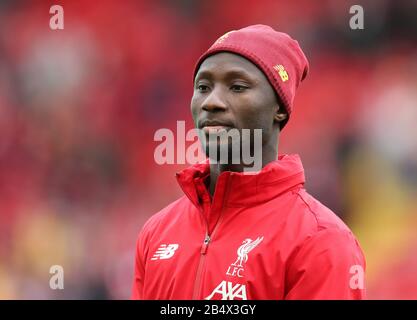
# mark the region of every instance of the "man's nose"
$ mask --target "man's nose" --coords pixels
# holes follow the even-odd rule
[[[202,107],[203,110],[211,112],[221,111],[225,111],[227,108],[226,104],[224,100],[224,97],[222,97],[221,89],[220,88],[216,88],[211,91],[203,102]]]

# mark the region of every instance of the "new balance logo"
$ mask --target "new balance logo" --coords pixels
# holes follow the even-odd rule
[[[178,244],[161,244],[151,259],[152,260],[156,260],[160,259],[160,260],[164,259],[168,259],[172,257],[175,253],[179,246]]]
[[[205,298],[205,300],[211,300],[214,298],[219,298],[222,300],[234,300],[236,299],[247,300],[246,287],[245,285],[239,283],[234,285],[232,282],[226,281],[222,281],[213,291],[210,295]]]

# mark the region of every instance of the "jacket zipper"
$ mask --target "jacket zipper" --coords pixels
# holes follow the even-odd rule
[[[194,284],[192,299],[195,300],[197,299],[199,291],[200,291],[201,284],[201,280],[202,272],[204,264],[205,256],[211,239],[208,233],[209,227],[208,228],[208,223],[205,217],[204,218],[204,214],[203,210],[200,210],[200,214],[201,214],[203,219],[206,226],[206,231],[205,236],[202,247],[201,246],[200,253],[200,257]],[[189,194],[180,184],[180,185],[183,191],[187,196],[190,200],[191,198]],[[217,225],[219,224],[221,217],[219,217],[219,220],[217,224],[216,224],[212,234],[213,235],[215,230],[217,229]],[[223,210],[222,208],[221,216],[222,216]]]
[[[200,252],[200,257],[196,275],[194,286],[192,299],[195,300],[197,299],[201,284],[201,282],[202,272],[206,255],[208,245],[211,239],[207,232],[202,246]]]
[[[207,219],[203,216],[206,226],[206,232],[204,240],[200,250],[200,257],[195,280],[193,294],[192,299],[194,300],[198,299],[201,290],[202,278],[202,273],[207,252],[210,242],[213,238],[218,228],[221,224],[223,219],[224,205],[225,199],[227,198],[229,190],[229,183],[227,183],[225,193],[223,198],[221,210],[219,218],[212,231],[211,236],[208,233],[209,228]]]
[[[198,296],[201,289],[202,277],[202,273],[208,247],[217,230],[223,219],[223,206],[221,210],[222,210],[219,219],[214,228],[212,234],[211,232],[211,237],[208,233],[208,225],[206,221],[206,235],[200,250],[200,258],[196,276],[192,299],[194,300],[198,299]]]

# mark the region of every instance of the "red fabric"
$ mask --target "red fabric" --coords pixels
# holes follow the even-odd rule
[[[365,260],[359,244],[349,229],[336,215],[307,193],[303,186],[305,181],[303,168],[298,155],[283,155],[257,173],[251,175],[233,172],[223,172],[218,179],[214,196],[212,201],[203,182],[210,172],[208,163],[195,165],[176,175],[185,195],[152,217],[144,226],[138,238],[134,281],[132,299],[351,299],[362,299],[365,295],[365,289],[350,288],[352,266],[359,266],[365,271]],[[162,245],[179,245],[173,255],[166,259],[155,259],[155,255]],[[258,238],[258,244],[243,255],[245,243],[255,243]],[[208,245],[203,243],[207,233],[211,238]]]
[[[209,56],[219,52],[232,52],[241,55],[249,60],[262,70],[277,93],[290,117],[292,112],[294,99],[296,90],[302,80],[306,77],[309,67],[308,61],[296,40],[292,39],[289,35],[276,31],[269,26],[259,24],[246,27],[242,29],[230,31],[216,40],[214,44],[199,58],[195,66],[194,75],[193,80],[202,62]],[[275,67],[279,65],[283,67],[288,76],[287,80],[282,78],[279,72]]]

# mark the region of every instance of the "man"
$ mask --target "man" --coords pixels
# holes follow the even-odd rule
[[[308,73],[308,63],[297,42],[285,34],[263,25],[253,25],[221,36],[198,60],[194,74],[194,92],[191,103],[192,115],[197,128],[201,130],[203,146],[210,160],[193,166],[177,174],[177,180],[185,195],[150,218],[138,237],[132,298],[139,299],[364,299],[364,278],[365,260],[357,241],[349,229],[336,215],[306,192],[303,167],[297,155],[278,155],[278,136],[292,113],[295,90]],[[250,171],[249,165],[243,161],[236,163],[229,155],[222,163],[217,156],[211,157],[210,150],[236,146],[230,139],[209,139],[214,135],[232,130],[251,132],[249,147],[263,161],[261,170]],[[261,146],[254,138],[256,130],[262,130]],[[238,141],[242,148],[249,142],[242,139]]]

